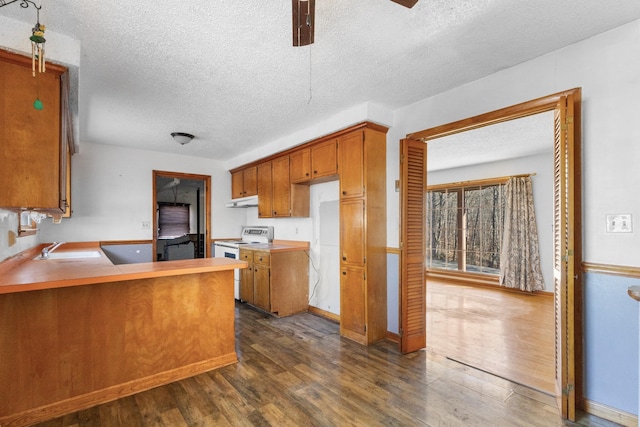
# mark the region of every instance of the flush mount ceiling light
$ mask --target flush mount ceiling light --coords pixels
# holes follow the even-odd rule
[[[182,145],[188,144],[194,137],[194,135],[186,133],[180,132],[172,132],[171,135],[177,143],[181,144]]]

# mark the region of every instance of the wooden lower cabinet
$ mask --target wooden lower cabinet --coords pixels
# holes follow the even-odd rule
[[[253,304],[254,302],[254,292],[253,288],[254,276],[254,264],[253,259],[254,251],[250,251],[240,250],[240,260],[248,262],[248,267],[240,270],[240,279],[239,294],[240,300]]]
[[[270,297],[270,267],[262,265],[255,264],[254,271],[254,305],[257,307],[269,312],[271,308]]]
[[[308,307],[308,293],[309,287],[308,280],[308,256],[303,249],[276,251],[247,248],[240,248],[240,259],[249,262],[248,269],[241,270],[240,281],[240,300],[269,313],[282,317],[306,311]]]
[[[341,269],[340,282],[340,329],[341,335],[362,343],[362,338],[366,332],[365,290],[366,286],[365,272],[364,268],[343,266]]]

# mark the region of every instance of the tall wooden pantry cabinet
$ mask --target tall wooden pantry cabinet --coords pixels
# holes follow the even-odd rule
[[[386,129],[368,123],[368,126],[340,137],[338,141],[338,168],[340,184],[340,328],[341,335],[365,345],[384,339],[387,333],[386,242]]]

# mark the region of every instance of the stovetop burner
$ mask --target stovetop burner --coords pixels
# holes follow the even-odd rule
[[[236,248],[242,245],[254,243],[254,244],[269,243],[273,241],[273,237],[274,231],[272,226],[243,226],[241,233],[241,240],[232,240],[214,241],[216,245]]]

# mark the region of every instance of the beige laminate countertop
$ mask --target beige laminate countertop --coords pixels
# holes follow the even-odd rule
[[[285,243],[280,243],[276,242],[274,243],[263,244],[253,243],[241,246],[241,249],[260,250],[268,251],[273,252],[278,252],[301,251],[309,249],[308,245],[293,245]]]
[[[94,284],[101,283],[210,272],[231,270],[237,268],[246,268],[247,262],[225,258],[209,258],[129,264],[114,265],[102,251],[98,242],[65,243],[54,252],[100,251],[100,257],[91,258],[58,259],[38,260],[34,259],[45,245],[28,250],[0,263],[0,294]]]

